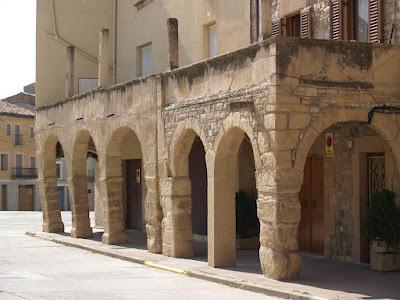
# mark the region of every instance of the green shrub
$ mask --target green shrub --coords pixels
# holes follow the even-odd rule
[[[367,226],[368,237],[370,241],[375,240],[384,240],[388,247],[396,251],[400,251],[400,210],[397,206],[395,200],[396,196],[394,192],[386,189],[375,193],[368,209]]]

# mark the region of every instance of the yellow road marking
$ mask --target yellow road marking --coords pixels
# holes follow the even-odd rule
[[[151,261],[146,261],[145,260],[144,265],[155,268],[159,269],[176,273],[183,275],[186,275],[186,271],[185,271],[171,267],[166,266],[155,263]]]

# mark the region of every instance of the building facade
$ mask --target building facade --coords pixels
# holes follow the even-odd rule
[[[40,210],[40,206],[39,195],[37,187],[37,176],[36,157],[34,129],[34,116],[35,118],[34,96],[24,93],[20,93],[0,101],[0,137],[1,141],[0,152],[0,184],[1,188],[0,199],[0,210]]]
[[[37,103],[36,136],[44,232],[64,231],[56,195],[56,158],[64,156],[68,171],[68,183],[72,205],[72,237],[89,237],[92,233],[89,218],[87,163],[88,155],[94,157],[94,189],[98,191],[99,210],[95,213],[104,221],[103,243],[120,244],[127,242],[126,228],[146,230],[148,251],[175,257],[194,256],[193,245],[198,236],[206,236],[208,263],[214,267],[235,266],[237,238],[252,236],[258,237],[260,266],[266,276],[281,279],[297,277],[301,269],[300,251],[312,252],[333,259],[355,262],[367,262],[369,246],[362,233],[370,198],[373,192],[386,187],[400,195],[400,75],[399,20],[396,13],[400,1],[256,1],[183,1],[97,1],[38,0]],[[248,215],[255,214],[257,222],[242,223],[243,210]],[[86,19],[84,29],[78,25]]]

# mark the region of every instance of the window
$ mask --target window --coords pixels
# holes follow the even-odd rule
[[[56,165],[56,175],[58,179],[61,179],[62,177],[62,166],[61,162],[57,162]]]
[[[206,29],[206,34],[207,42],[206,40],[207,47],[206,58],[211,58],[216,56],[217,54],[217,42],[216,29],[216,25],[214,22],[213,24],[207,25],[205,29]]]
[[[36,157],[35,156],[31,156],[30,159],[30,168],[36,168]]]
[[[291,37],[300,37],[300,13],[298,13],[291,16],[286,17],[286,36]]]
[[[34,127],[32,126],[30,126],[30,137],[33,138],[34,138]]]
[[[0,156],[1,162],[0,161],[1,165],[0,167],[1,171],[7,171],[8,169],[8,154],[4,153],[3,152]]]
[[[139,64],[138,75],[141,76],[146,76],[151,74],[152,72],[152,47],[151,43],[145,45],[138,48],[138,58]]]
[[[12,132],[12,125],[11,123],[7,123],[6,126],[6,134],[9,136],[11,136]]]
[[[15,166],[17,169],[21,169],[23,166],[23,154],[18,153],[18,154],[15,155]]]
[[[346,40],[356,40],[362,42],[372,42],[377,43],[383,41],[382,26],[383,0],[331,0],[331,38],[337,40],[343,39]]]
[[[368,40],[368,36],[369,18],[368,13],[369,15],[369,0],[355,0],[354,24],[354,39],[358,41],[365,42],[369,41]]]
[[[79,94],[88,92],[97,88],[98,88],[98,79],[96,78],[79,78],[78,83],[78,90]]]
[[[15,145],[22,145],[22,140],[21,129],[20,125],[16,124],[15,123],[14,127]]]

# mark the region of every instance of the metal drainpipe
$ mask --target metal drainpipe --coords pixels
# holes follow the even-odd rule
[[[113,23],[114,29],[114,61],[113,65],[114,69],[114,82],[116,85],[117,81],[117,36],[117,28],[118,24],[117,20],[118,16],[118,0],[114,0],[113,7],[113,17],[114,25]]]

